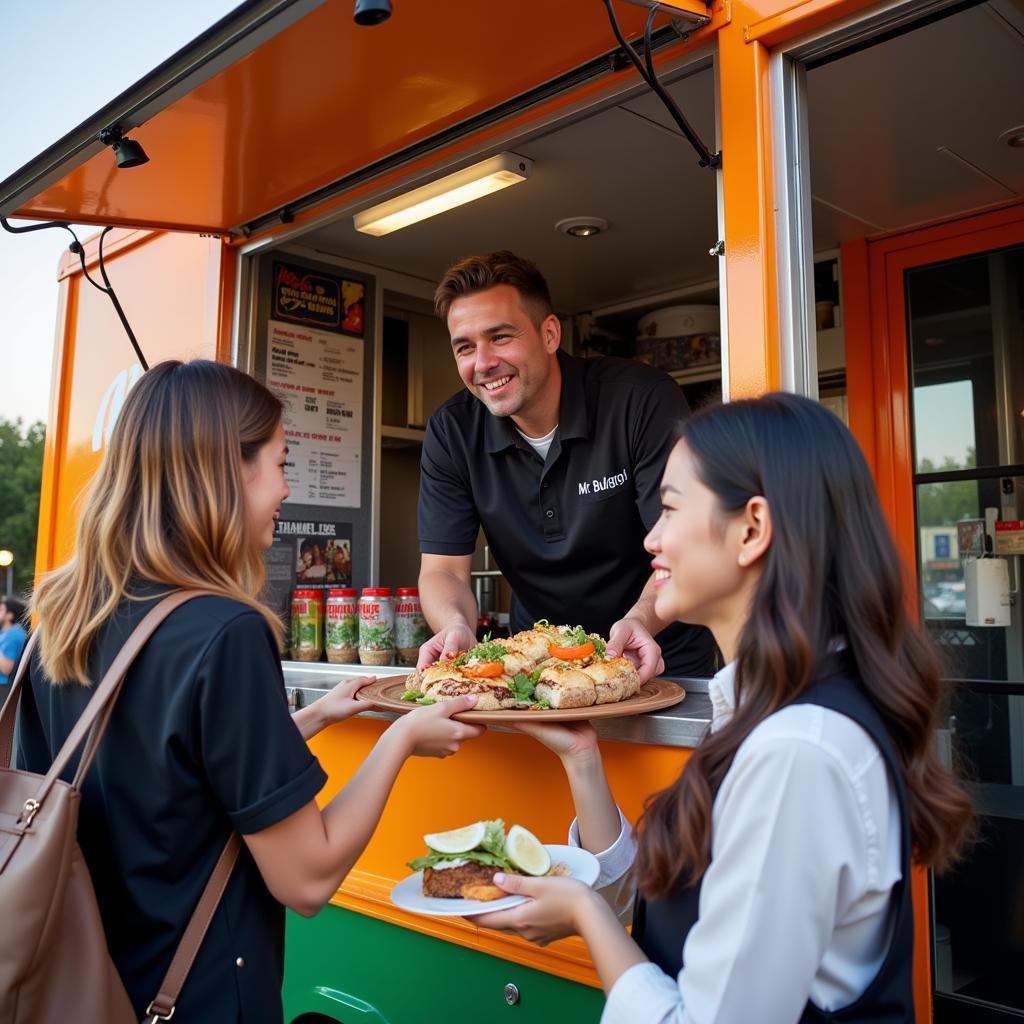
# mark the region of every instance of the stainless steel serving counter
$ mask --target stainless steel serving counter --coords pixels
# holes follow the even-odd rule
[[[686,690],[685,700],[673,707],[641,715],[596,720],[595,725],[601,738],[634,743],[693,748],[702,737],[710,722],[711,708],[706,679],[679,679]],[[285,660],[283,667],[289,702],[295,708],[306,706],[322,696],[324,691],[343,679],[364,675],[374,675],[379,677],[408,675],[411,670],[407,667],[295,662]],[[362,713],[365,717],[394,721],[397,714],[370,709]]]

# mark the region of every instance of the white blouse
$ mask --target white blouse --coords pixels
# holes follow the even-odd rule
[[[888,948],[893,922],[888,903],[891,887],[901,877],[899,805],[882,756],[866,732],[848,717],[820,706],[805,704],[786,707],[759,724],[741,745],[713,803],[712,859],[701,888],[698,920],[685,940],[683,970],[674,979],[649,962],[632,967],[617,980],[608,997],[601,1024],[794,1024],[809,999],[822,1010],[834,1010],[853,1003],[876,975]],[[597,856],[602,868],[597,887],[623,920],[628,921],[634,895],[628,872],[635,855],[635,842],[626,819],[614,845]],[[734,667],[731,663],[711,680],[712,730],[717,732],[734,711]],[[576,821],[570,827],[570,843],[580,846]]]

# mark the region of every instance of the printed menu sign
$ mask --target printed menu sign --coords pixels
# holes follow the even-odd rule
[[[285,473],[291,492],[290,502],[360,508],[361,500],[362,422],[364,341],[272,320],[268,321],[267,384],[284,405],[284,428],[289,451]]]
[[[273,268],[272,316],[279,319],[363,337],[365,288],[363,284],[292,264],[274,261]]]

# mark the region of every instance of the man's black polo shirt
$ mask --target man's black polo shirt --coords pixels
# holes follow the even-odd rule
[[[545,462],[521,437],[510,418],[495,417],[467,390],[452,397],[430,417],[423,449],[419,509],[420,551],[427,554],[464,555],[474,552],[480,526],[512,590],[511,630],[528,629],[537,618],[580,625],[606,636],[611,625],[633,605],[650,576],[650,557],[643,549],[644,536],[660,515],[660,482],[666,459],[688,408],[680,388],[666,375],[640,363],[610,358],[582,360],[558,352],[563,384],[558,427]],[[658,636],[669,675],[708,675],[713,671],[714,646],[708,631],[700,627],[673,625]]]

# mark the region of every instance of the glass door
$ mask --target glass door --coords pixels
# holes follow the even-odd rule
[[[902,269],[906,322],[919,601],[924,623],[943,654],[954,692],[951,714],[938,740],[947,753],[956,746],[966,763],[979,814],[980,839],[957,870],[932,882],[932,961],[936,1021],[978,1022],[1015,1019],[1024,1012],[1024,639],[1021,590],[1024,519],[1024,244]]]

